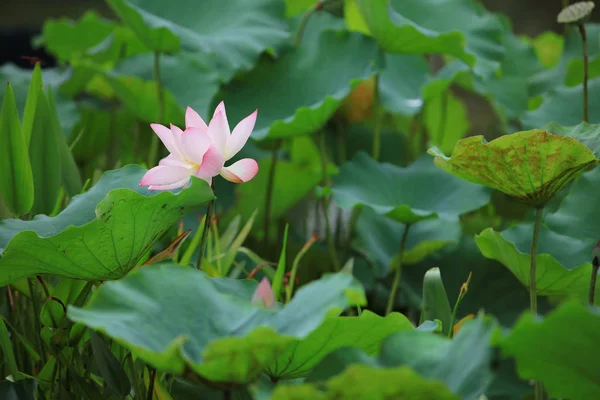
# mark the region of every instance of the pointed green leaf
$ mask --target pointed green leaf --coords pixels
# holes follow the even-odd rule
[[[452,312],[448,298],[441,275],[439,268],[435,267],[426,272],[423,281],[423,304],[421,316],[421,322],[428,320],[439,320],[442,324],[442,331],[446,336],[450,329]]]
[[[0,190],[4,203],[13,214],[19,216],[25,214],[30,211],[33,205],[34,195],[33,176],[26,142],[22,132],[15,100],[14,91],[9,83],[6,89],[0,114]]]
[[[58,119],[59,118],[57,114],[53,96],[53,92],[50,87],[48,95],[48,99],[53,126],[56,133],[61,164],[61,181],[65,188],[67,194],[70,198],[82,192],[82,188],[81,175],[72,153],[67,142]]]
[[[2,352],[2,358],[6,365],[7,370],[12,376],[14,380],[18,380],[21,376],[21,375],[18,369],[11,339],[8,329],[5,323],[3,318],[0,318],[0,349]]]
[[[287,244],[289,225],[287,223],[284,232],[282,247],[275,274],[273,278],[272,285],[272,289],[275,296],[275,301],[280,300],[280,298],[284,293],[284,278],[286,271],[287,265],[286,260]]]
[[[490,195],[487,189],[451,177],[438,171],[431,161],[431,157],[424,155],[406,169],[385,163],[378,163],[362,151],[351,161],[343,165],[333,187],[333,198],[337,205],[345,210],[358,206],[369,206],[378,213],[402,223],[413,223],[443,214],[449,216],[456,216],[476,209],[488,203]]]
[[[291,344],[285,350],[270,366],[266,372],[269,376],[278,380],[287,379],[294,379],[306,376],[314,366],[320,362],[327,354],[339,348],[350,346],[364,350],[366,354],[373,355],[379,351],[381,341],[391,334],[403,330],[412,330],[413,326],[403,314],[393,313],[386,317],[381,317],[365,309],[359,317],[334,317],[326,319],[323,324],[304,339]]]
[[[34,125],[35,114],[38,107],[37,104],[40,90],[43,86],[42,75],[40,64],[37,62],[32,73],[23,114],[23,134],[25,138],[26,145],[29,147]]]
[[[127,396],[132,388],[128,378],[119,361],[114,355],[109,347],[98,333],[90,330],[90,341],[93,353],[93,359],[105,382],[106,388],[104,395],[111,394],[123,397]]]
[[[60,152],[59,150],[58,133],[54,124],[51,110],[46,95],[40,86],[38,95],[32,132],[29,148],[29,153],[33,175],[34,185],[34,201],[32,212],[39,214],[51,214],[55,207],[59,194],[62,181]]]
[[[527,313],[518,322],[506,338],[499,343],[506,355],[516,358],[519,375],[524,379],[537,379],[542,381],[549,395],[553,398],[567,398],[573,400],[586,400],[600,397],[600,372],[597,367],[600,351],[596,340],[600,334],[600,316],[596,310],[575,302],[569,302],[562,305],[542,319]]]
[[[188,367],[204,378],[214,382],[245,383],[259,376],[294,339],[303,339],[320,326],[329,313],[344,309],[352,304],[345,293],[350,289],[363,292],[361,286],[348,274],[332,274],[301,287],[287,306],[273,310],[251,305],[251,293],[238,294],[240,281],[225,278],[211,279],[203,272],[187,267],[170,264],[146,266],[119,281],[105,283],[94,295],[85,308],[70,307],[68,315],[71,319],[103,332],[130,349],[137,356],[160,370],[180,374]],[[247,282],[256,288],[257,282]]]
[[[213,195],[205,181],[194,178],[190,187],[177,193],[150,191],[138,185],[146,170],[137,166],[128,166],[118,170],[106,172],[97,184],[89,191],[73,198],[68,207],[55,217],[39,216],[30,221],[8,220],[0,222],[0,249],[4,249],[0,263],[0,286],[27,277],[40,274],[48,274],[88,280],[102,280],[119,279],[131,270],[158,239],[177,221],[187,213],[212,199]]]
[[[451,157],[447,157],[435,148],[429,150],[430,154],[435,155],[435,165],[452,174],[469,181],[493,188],[535,206],[543,205],[553,198],[556,194],[588,167],[596,162],[596,157],[585,145],[572,138],[550,134],[540,128],[502,136],[488,143],[482,136],[475,136],[460,140],[455,147]]]

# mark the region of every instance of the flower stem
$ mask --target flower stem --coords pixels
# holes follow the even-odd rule
[[[460,304],[466,295],[468,291],[469,284],[471,279],[472,274],[470,272],[466,282],[461,286],[460,290],[459,295],[455,304],[450,322],[448,334],[448,338],[452,339],[454,332],[454,327],[458,312]]]
[[[157,119],[158,123],[163,123],[164,117],[164,95],[163,91],[161,78],[160,73],[160,54],[158,51],[154,51],[153,74],[153,78],[156,84],[158,105],[158,114]],[[153,166],[156,162],[157,157],[158,153],[158,135],[152,135],[149,152],[148,159],[148,165]]]
[[[32,303],[32,307],[34,312],[34,324],[36,331],[36,336],[40,352],[42,364],[46,364],[46,354],[43,341],[41,338],[41,329],[40,320],[41,316],[39,300],[35,287],[33,278],[28,278],[27,280],[30,292],[31,299]]]
[[[536,274],[537,258],[537,251],[543,211],[543,207],[541,207],[536,209],[536,217],[535,221],[530,254],[530,277],[529,281],[530,303],[530,309],[533,314],[537,314],[537,286],[536,288],[537,280]]]
[[[400,244],[400,248],[398,258],[398,262],[396,263],[393,282],[388,301],[385,315],[388,315],[392,312],[399,285],[404,254],[407,240],[410,227],[410,224],[406,224],[401,240]]]
[[[265,211],[264,228],[264,246],[266,247],[269,242],[269,236],[271,213],[273,191],[274,187],[275,171],[278,158],[278,153],[280,148],[282,144],[282,139],[277,139],[272,150],[271,157],[271,163],[268,176],[266,191]]]
[[[589,62],[588,51],[588,44],[586,30],[584,23],[579,23],[578,26],[580,34],[582,39],[583,57],[584,74],[583,79],[583,118],[584,122],[589,122],[588,82],[588,74],[589,76],[588,67]]]
[[[597,277],[599,268],[600,268],[600,263],[597,257],[595,257],[592,263],[592,272],[590,281],[589,294],[589,304],[593,306],[595,302],[595,293]]]
[[[211,221],[215,202],[215,198],[208,203],[207,210],[203,227],[199,250],[199,255],[196,264],[197,269],[200,270],[202,266],[202,262],[206,249],[206,244]],[[214,189],[214,184],[210,186]]]
[[[337,254],[334,237],[332,233],[329,215],[330,201],[329,195],[323,195],[323,204],[325,220],[326,235],[326,239],[331,260],[335,271],[340,271],[341,267]],[[322,181],[323,185],[327,188],[329,188],[331,184],[329,179],[328,168],[328,162],[326,145],[325,140],[325,131],[322,131],[319,135],[319,144],[321,155]]]
[[[374,93],[373,106],[375,114],[375,125],[373,133],[373,141],[372,156],[374,160],[378,161],[380,157],[381,141],[381,136],[383,113],[382,111],[378,109],[379,91],[378,87],[379,85],[379,75],[376,75],[375,78]]]
[[[531,312],[535,317],[537,314],[537,277],[536,273],[537,259],[537,251],[543,212],[543,207],[536,208],[536,215],[530,253],[530,275],[529,280],[530,308]],[[535,389],[534,396],[535,400],[541,400],[544,398],[542,382],[535,380]]]
[[[152,400],[154,396],[154,388],[156,373],[156,369],[152,368],[151,367],[150,372],[149,381],[147,395],[147,400]]]
[[[304,32],[307,24],[310,18],[314,13],[320,9],[320,2],[316,2],[315,6],[305,12],[302,17],[300,21],[297,29],[295,35],[295,46],[300,46]]]

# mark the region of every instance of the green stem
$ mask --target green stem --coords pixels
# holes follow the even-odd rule
[[[536,272],[537,260],[537,251],[543,211],[543,207],[541,207],[536,209],[536,216],[533,234],[531,247],[530,254],[530,275],[529,279],[530,305],[530,309],[533,314],[537,314],[537,286],[536,288],[537,280]]]
[[[156,83],[157,96],[158,104],[158,110],[157,123],[163,123],[164,117],[164,92],[163,90],[160,72],[160,53],[157,51],[154,52],[153,74],[153,78]],[[158,154],[158,144],[159,140],[157,135],[152,135],[148,158],[148,165],[153,166],[156,162]]]
[[[404,253],[410,227],[410,224],[406,224],[401,240],[400,244],[400,248],[393,281],[392,286],[388,300],[386,311],[386,315],[388,315],[392,312],[396,297],[400,280],[402,266]]]
[[[154,391],[154,387],[156,375],[156,369],[152,368],[151,367],[150,372],[149,381],[147,395],[147,400],[152,400],[153,398]]]
[[[206,244],[211,222],[215,201],[215,198],[208,203],[207,210],[203,227],[202,235],[200,243],[199,251],[199,255],[197,261],[196,266],[199,271],[202,267],[202,261],[204,257],[206,249]],[[214,189],[214,185],[210,185],[213,187]]]
[[[467,293],[471,277],[471,272],[468,277],[466,282],[462,285],[460,290],[459,295],[455,304],[450,322],[448,334],[448,338],[452,339],[454,332],[454,327],[456,320],[458,311],[461,303]]]
[[[31,297],[32,304],[34,312],[34,324],[36,331],[35,335],[37,339],[39,350],[40,348],[40,353],[42,364],[46,364],[46,354],[44,346],[44,343],[41,338],[41,328],[40,321],[41,315],[39,301],[38,297],[36,293],[33,278],[29,278],[27,279]]]
[[[583,55],[584,72],[583,83],[583,118],[584,122],[589,122],[588,82],[588,74],[589,76],[588,67],[589,62],[588,51],[588,44],[586,31],[584,23],[579,23],[578,26],[580,34],[582,39]]]
[[[593,306],[595,302],[595,291],[598,272],[600,265],[600,264],[593,264],[592,273],[590,281],[589,294],[589,304]]]
[[[266,192],[265,209],[264,232],[264,246],[266,247],[269,242],[270,219],[271,215],[272,199],[274,186],[275,172],[277,162],[278,158],[278,152],[282,144],[282,139],[277,139],[272,150],[271,157],[271,163],[268,174]]]
[[[357,223],[362,209],[358,207],[354,207],[351,214],[348,231],[344,248],[344,253],[346,260],[349,256],[352,244],[352,240],[354,239],[356,228]]]
[[[331,230],[330,218],[329,217],[330,200],[328,195],[323,195],[323,204],[325,220],[326,235],[326,239],[331,260],[335,271],[340,271],[341,268],[337,253],[335,246],[335,240]],[[322,181],[324,187],[329,188],[331,184],[329,179],[328,168],[328,160],[327,155],[325,130],[319,134],[319,144],[321,155]]]
[[[600,262],[598,259],[598,257],[594,257],[592,261],[592,276],[590,279],[590,290],[589,301],[591,306],[593,306],[595,302],[596,298],[596,281],[598,277],[598,270],[600,267]]]
[[[310,18],[319,8],[319,6],[318,6],[320,2],[318,2],[315,6],[305,12],[302,17],[300,21],[297,29],[295,35],[295,46],[299,46],[301,44],[303,35],[307,24]]]
[[[372,156],[377,162],[380,158],[381,140],[381,133],[383,121],[383,112],[378,108],[379,92],[378,85],[379,87],[379,77],[377,74],[375,77],[374,93],[373,106],[375,114],[375,125],[373,135],[373,140]]]
[[[536,272],[537,260],[537,251],[543,212],[543,207],[536,208],[536,215],[530,253],[530,273],[529,282],[530,304],[530,308],[531,312],[534,316],[537,315],[537,276]],[[535,387],[534,396],[535,400],[542,400],[544,397],[542,382],[535,380]]]

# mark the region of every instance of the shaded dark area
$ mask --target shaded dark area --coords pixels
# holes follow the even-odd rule
[[[52,66],[56,63],[52,56],[41,50],[33,48],[32,41],[40,32],[44,21],[49,18],[77,18],[87,10],[94,10],[103,15],[110,17],[111,13],[103,0],[3,0],[0,9],[0,65],[11,62],[25,68],[33,64],[31,60],[23,57],[36,57],[42,60],[45,66]],[[485,0],[481,2],[491,11],[504,14],[510,18],[515,33],[532,36],[548,30],[559,32],[563,29],[556,21],[556,16],[563,6],[564,0]],[[591,18],[595,21],[600,21],[596,12]]]

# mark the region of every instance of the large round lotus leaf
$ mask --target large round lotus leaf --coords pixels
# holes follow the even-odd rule
[[[571,137],[586,145],[595,155],[598,158],[600,158],[600,125],[583,122],[574,126],[563,126],[553,122],[544,127],[547,132],[558,135]]]
[[[543,130],[537,129],[502,136],[488,143],[481,135],[460,140],[455,147],[451,157],[447,157],[434,147],[428,151],[436,157],[434,162],[439,167],[454,175],[469,181],[493,188],[535,206],[542,206],[550,200],[562,189],[589,166],[596,162],[596,157],[585,145],[572,138],[550,134]]]
[[[461,398],[455,395],[441,382],[425,379],[417,374],[408,366],[385,369],[362,365],[350,365],[344,372],[326,381],[315,384],[301,384],[297,385],[281,384],[277,385],[272,395],[271,400],[303,400],[307,399],[324,400],[380,399],[411,399],[444,400],[457,400]]]
[[[356,0],[359,9],[370,31],[384,50],[388,52],[417,54],[438,53],[447,54],[458,58],[471,66],[476,65],[476,72],[486,73],[496,70],[503,56],[502,35],[504,29],[498,17],[487,12],[470,0],[395,0],[390,3],[388,0]]]
[[[575,302],[569,302],[562,305],[543,319],[533,316],[529,313],[525,314],[514,327],[508,336],[500,341],[500,346],[506,355],[516,358],[519,375],[524,379],[534,379],[541,380],[551,398],[567,398],[573,400],[583,400],[600,398],[600,371],[597,367],[600,351],[597,342],[600,332],[600,316],[596,310]]]
[[[349,365],[359,364],[388,370],[407,365],[424,378],[443,382],[454,394],[465,400],[474,400],[479,398],[490,384],[493,377],[490,367],[493,351],[490,344],[492,336],[496,331],[496,324],[490,319],[480,317],[463,325],[452,341],[442,336],[416,330],[404,331],[393,334],[383,341],[379,355],[373,358],[369,357],[362,351],[349,347],[332,352],[317,365],[307,379],[307,382],[321,382],[342,373]]]
[[[406,169],[385,163],[379,163],[363,152],[359,152],[353,159],[342,166],[333,186],[333,199],[338,206],[344,209],[350,209],[356,206],[368,206],[378,213],[403,223],[413,223],[442,214],[449,216],[456,216],[481,207],[489,202],[490,192],[484,188],[447,175],[434,166],[429,155],[424,155]]]
[[[228,116],[233,121],[239,121],[258,108],[258,117],[252,138],[259,140],[266,138],[280,138],[315,133],[327,122],[355,86],[367,79],[375,72],[375,64],[379,56],[379,49],[372,39],[357,33],[342,31],[327,30],[313,40],[304,40],[301,46],[289,50],[275,61],[271,57],[265,56],[254,70],[244,76],[243,81],[233,81],[223,89],[223,94]]]
[[[537,288],[539,295],[559,295],[585,297],[588,292],[592,267],[591,262],[591,252],[600,237],[600,208],[590,206],[590,199],[596,198],[600,187],[600,168],[585,173],[575,181],[557,211],[546,216],[540,234],[538,247],[537,266],[538,273]],[[490,228],[483,231],[476,239],[478,245],[483,255],[501,262],[526,286],[529,282],[529,255],[532,237],[533,227],[532,223],[523,223],[499,233]]]
[[[327,315],[355,304],[351,299],[358,299],[364,304],[362,287],[351,275],[343,273],[328,275],[300,288],[290,303],[283,308],[269,309],[253,306],[249,295],[244,299],[238,294],[240,281],[231,279],[212,280],[202,271],[173,264],[164,264],[144,268],[118,281],[106,283],[96,292],[85,308],[69,307],[68,318],[103,332],[131,350],[134,354],[159,370],[180,374],[188,367],[204,378],[214,382],[245,383],[257,377],[282,354],[291,343],[305,338],[322,324]],[[256,288],[255,281],[245,283]]]
[[[372,355],[378,353],[381,341],[391,334],[403,330],[412,330],[413,326],[403,314],[393,313],[384,318],[366,310],[358,317],[335,317],[326,319],[322,325],[305,338],[289,345],[267,369],[267,374],[273,379],[294,379],[306,376],[315,365],[329,353],[339,348],[350,346],[364,350],[367,354]]]
[[[289,35],[283,17],[285,6],[280,0],[257,0],[250,2],[243,0],[229,0],[225,8],[221,0],[205,0],[200,4],[193,2],[180,3],[176,6],[161,0],[109,0],[108,3],[119,16],[139,37],[148,47],[161,52],[174,52],[180,49],[191,52],[209,54],[214,57],[217,68],[224,80],[229,80],[237,70],[249,70],[263,51],[280,46],[288,39]]]
[[[214,198],[211,189],[205,181],[194,178],[190,187],[177,193],[150,191],[138,185],[146,170],[138,166],[131,165],[118,170],[106,172],[97,184],[84,194],[75,196],[65,210],[55,217],[40,215],[29,221],[17,220],[5,220],[0,223],[0,250],[4,249],[0,259],[0,287],[20,279],[41,274],[47,274],[89,280],[104,280],[119,279],[137,265],[139,261],[157,240],[177,221],[190,211]]]

